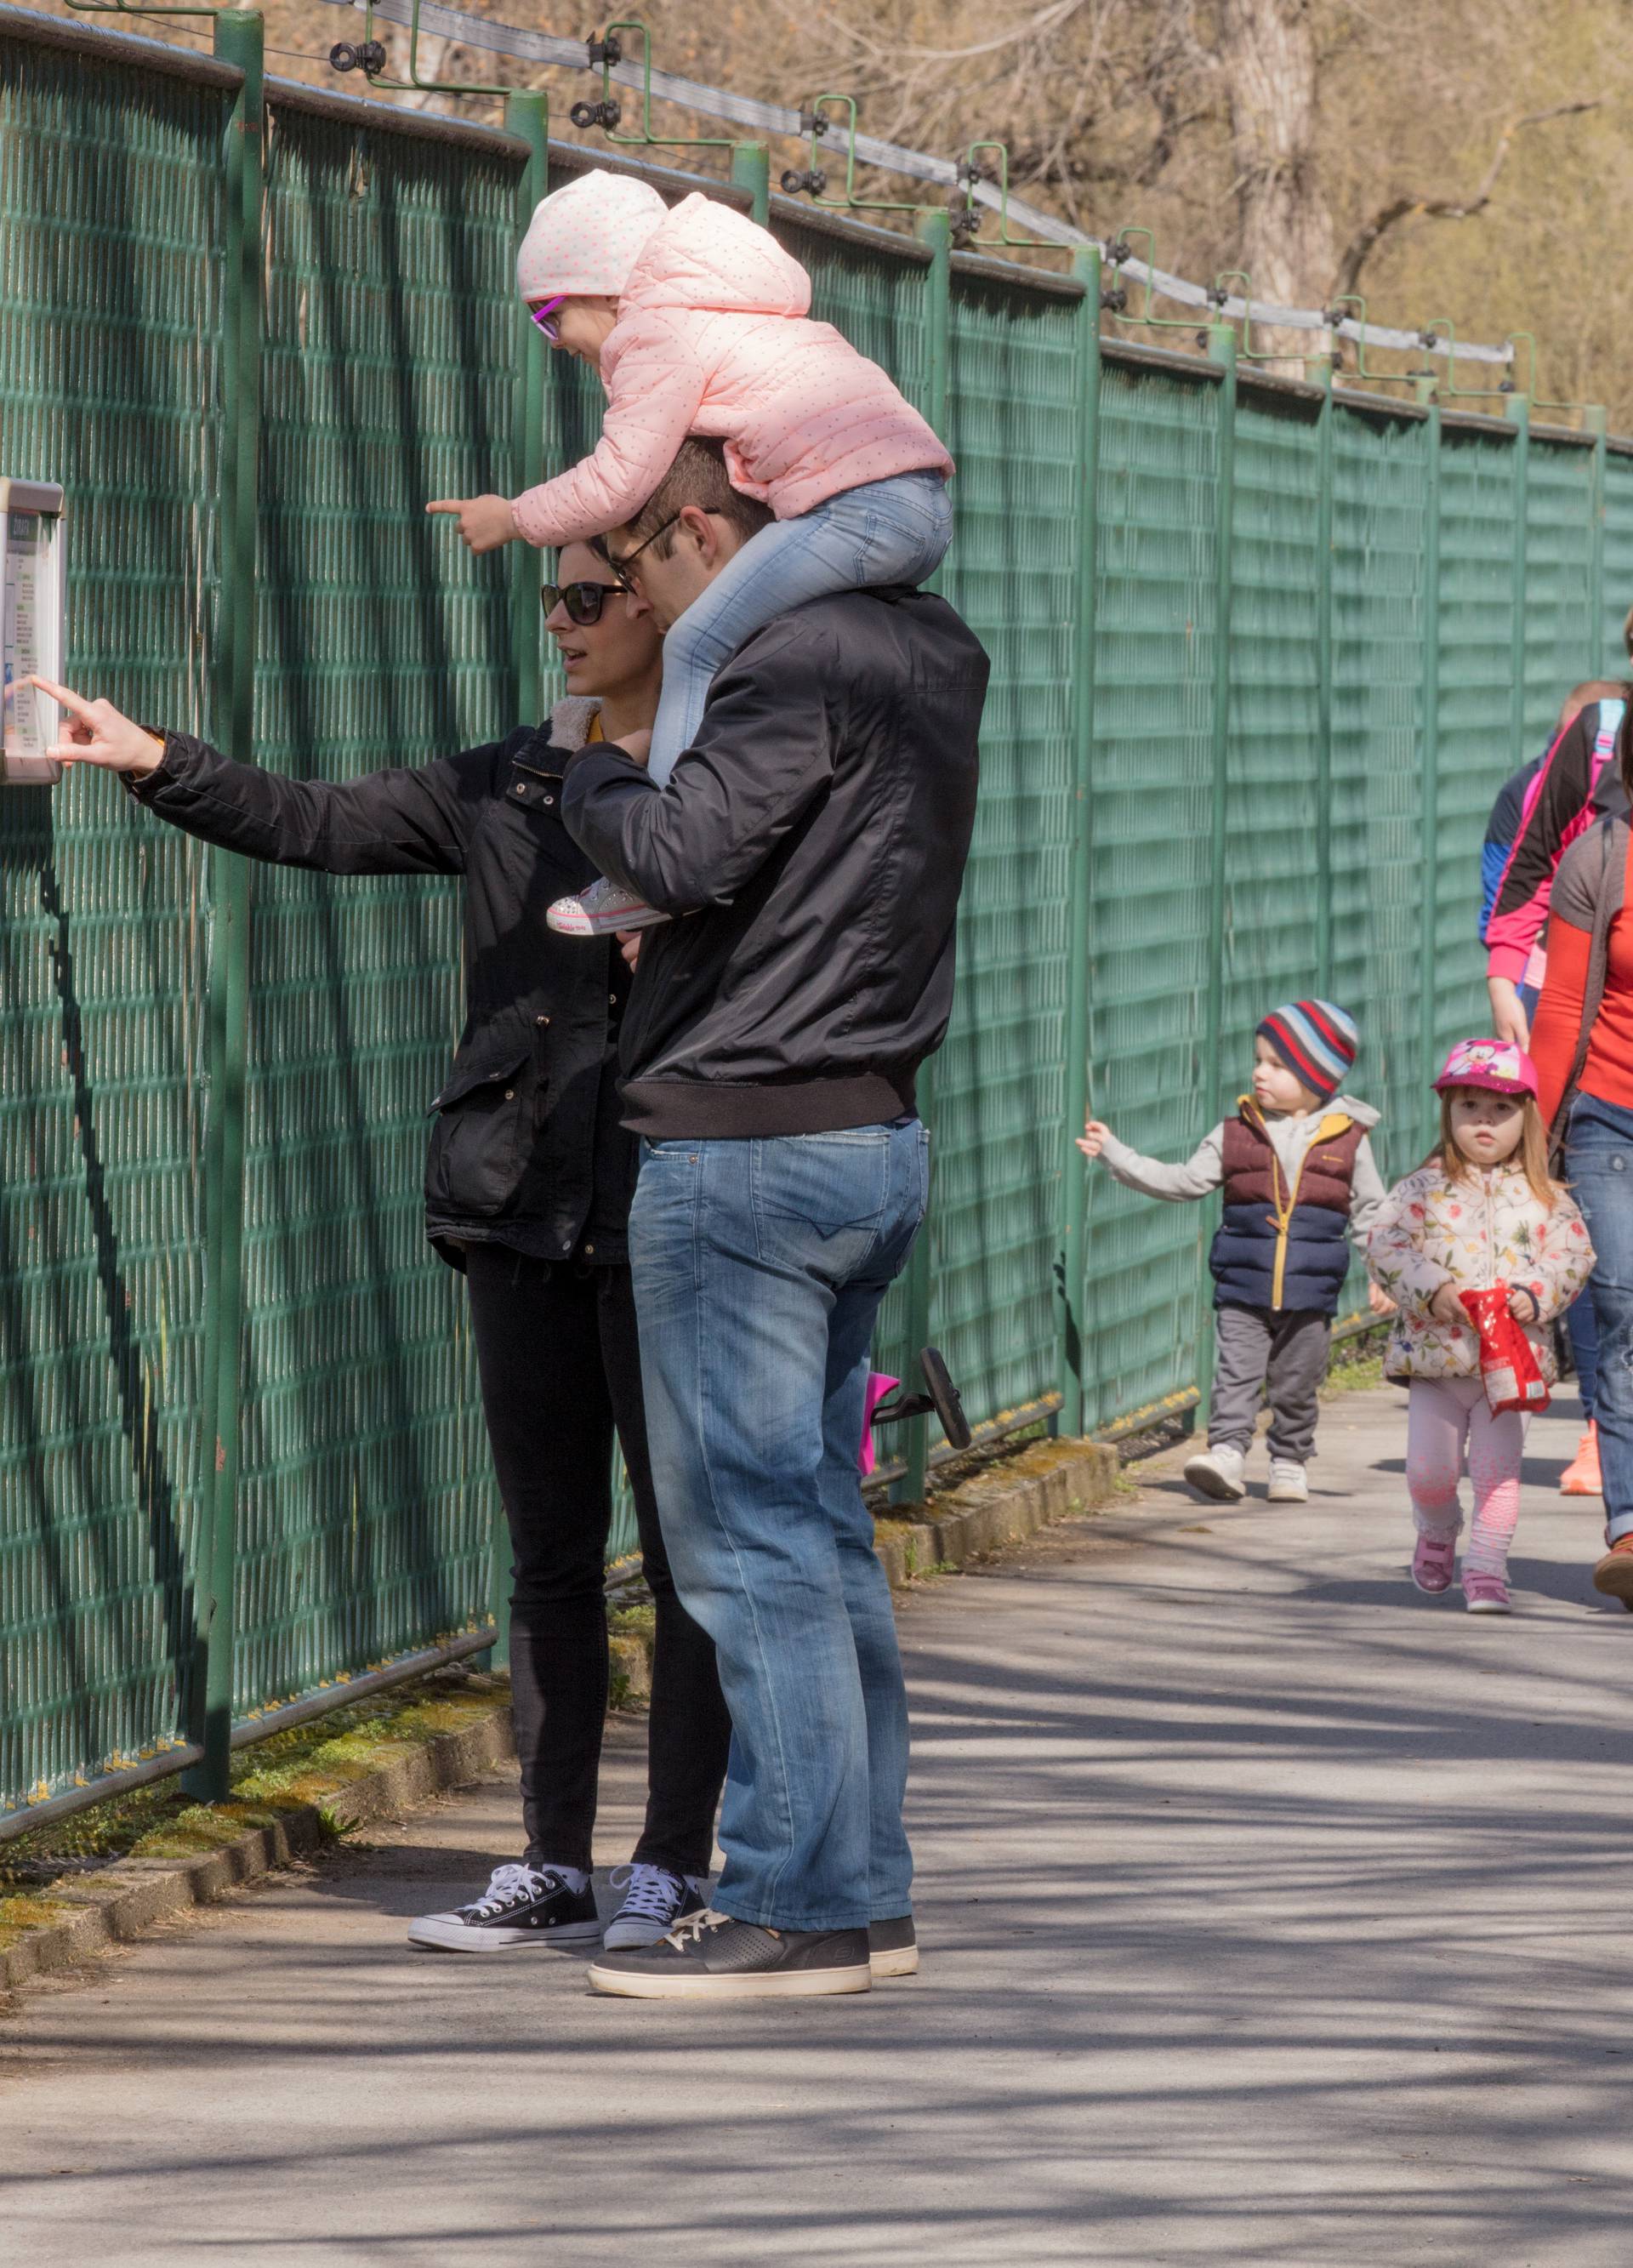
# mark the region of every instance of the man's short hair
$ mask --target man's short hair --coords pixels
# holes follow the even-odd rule
[[[693,437],[683,441],[666,475],[645,505],[625,526],[628,549],[657,536],[651,549],[659,559],[670,556],[674,532],[657,534],[687,506],[694,506],[728,520],[745,542],[776,518],[769,507],[733,488],[727,474],[723,441]]]
[[[1628,689],[1625,684],[1607,680],[1585,681],[1575,687],[1563,703],[1556,729],[1562,730],[1590,703],[1604,700],[1626,698]]]

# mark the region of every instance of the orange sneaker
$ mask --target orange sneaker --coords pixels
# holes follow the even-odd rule
[[[1603,1496],[1603,1490],[1596,1423],[1591,1420],[1579,1440],[1575,1457],[1561,1476],[1559,1493],[1570,1497]]]
[[[1633,1611],[1633,1535],[1627,1535],[1615,1542],[1595,1566],[1593,1577],[1594,1587],[1603,1594],[1620,1600],[1623,1606]]]

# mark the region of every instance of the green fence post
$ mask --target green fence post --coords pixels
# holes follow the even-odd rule
[[[512,547],[511,585],[511,644],[515,710],[501,728],[542,720],[545,706],[541,609],[542,553],[526,542]],[[533,325],[520,330],[514,379],[512,447],[517,492],[539,485],[544,477],[544,416],[548,347]],[[504,122],[508,131],[527,144],[528,152],[515,189],[517,239],[519,244],[537,204],[548,192],[548,103],[545,93],[519,90],[505,97]],[[508,1666],[511,1557],[508,1526],[502,1511],[497,1512],[490,1539],[489,1594],[497,1640],[487,1663],[495,1668]]]
[[[1589,600],[1591,622],[1587,675],[1596,678],[1605,674],[1604,595],[1604,564],[1607,416],[1605,407],[1589,404],[1583,411],[1584,430],[1593,436],[1590,475],[1589,559]],[[1619,640],[1611,666],[1619,673],[1623,660]]]
[[[769,223],[770,154],[769,144],[747,141],[733,145],[731,176],[733,185],[750,190],[753,199],[750,217],[762,227]]]
[[[1318,416],[1317,581],[1316,660],[1317,674],[1315,848],[1317,883],[1316,924],[1316,965],[1319,998],[1331,998],[1333,952],[1332,893],[1333,622],[1335,446],[1334,365],[1329,357],[1317,364],[1311,375],[1324,389]]]
[[[1088,1092],[1088,967],[1093,839],[1092,799],[1096,641],[1097,520],[1101,261],[1098,249],[1087,247],[1073,252],[1072,272],[1085,287],[1077,322],[1078,379],[1075,462],[1078,558],[1072,714],[1074,749],[1071,906],[1066,976],[1065,1111],[1062,1229],[1056,1263],[1057,1373],[1062,1397],[1060,1428],[1070,1436],[1080,1435],[1085,1425],[1084,1321],[1086,1314],[1086,1232],[1088,1176],[1074,1143],[1086,1113]]]
[[[1438,1108],[1429,1101],[1437,1070],[1437,998],[1434,976],[1437,961],[1438,853],[1438,704],[1442,412],[1435,379],[1420,380],[1416,394],[1427,409],[1423,596],[1423,620],[1421,686],[1422,865],[1419,895],[1421,908],[1420,1092],[1425,1099],[1424,1141],[1432,1141]]]
[[[542,618],[540,602],[542,556],[536,547],[525,542],[511,547],[511,639],[517,706],[512,716],[502,721],[502,730],[541,720],[543,711]],[[513,444],[517,493],[539,485],[543,477],[543,427],[548,344],[531,322],[521,338],[514,385]],[[525,232],[535,205],[548,194],[548,98],[537,92],[516,92],[506,96],[504,114],[506,129],[527,144],[529,153],[518,181],[518,242]]]
[[[1222,1079],[1225,883],[1228,815],[1228,765],[1231,698],[1234,432],[1237,402],[1238,350],[1236,333],[1229,324],[1212,323],[1208,329],[1208,357],[1222,370],[1217,387],[1215,519],[1215,610],[1211,731],[1211,790],[1209,835],[1209,955],[1202,1042],[1203,1125],[1220,1105]],[[1203,1234],[1198,1248],[1203,1290],[1197,1351],[1198,1417],[1204,1417],[1210,1406],[1213,1349],[1212,1308],[1207,1273],[1208,1229],[1217,1212],[1217,1200],[1203,1209]]]
[[[949,212],[931,210],[920,215],[916,232],[932,255],[926,273],[924,320],[927,369],[923,411],[938,434],[945,437],[948,391],[952,233]],[[931,1206],[914,1247],[907,1272],[906,1331],[910,1360],[930,1339],[933,1301],[933,1143],[936,1057],[931,1057],[921,1069],[917,1084],[918,1113],[932,1134]],[[923,1497],[928,1481],[929,1419],[918,1417],[906,1421],[905,1472],[891,1489],[894,1501],[917,1501]]]
[[[1511,769],[1518,770],[1526,759],[1526,648],[1527,578],[1527,486],[1531,404],[1528,396],[1511,396],[1505,404],[1507,417],[1517,426],[1514,441],[1514,541],[1512,589],[1516,664],[1511,677]]]
[[[251,895],[248,865],[240,856],[213,848],[208,856],[212,918],[207,1022],[210,1106],[206,1146],[207,1208],[206,1421],[211,1453],[206,1484],[207,1531],[197,1580],[204,1637],[202,1690],[192,1697],[190,1736],[203,1747],[203,1759],[184,1778],[189,1792],[210,1801],[229,1793],[233,1693],[236,1517],[240,1463],[240,1408],[245,1321],[243,1256],[245,1111]],[[254,9],[230,9],[214,18],[215,52],[245,74],[228,121],[224,160],[223,363],[224,435],[219,521],[220,576],[215,668],[216,733],[224,749],[239,762],[252,762],[257,630],[257,533],[262,294],[261,221],[264,190],[263,20]]]

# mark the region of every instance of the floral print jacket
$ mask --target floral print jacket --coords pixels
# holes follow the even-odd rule
[[[1563,1193],[1549,1209],[1534,1197],[1519,1162],[1510,1162],[1453,1181],[1436,1158],[1394,1186],[1372,1231],[1366,1251],[1370,1275],[1399,1307],[1384,1363],[1391,1380],[1478,1377],[1478,1337],[1471,1323],[1448,1325],[1429,1315],[1430,1302],[1448,1282],[1460,1291],[1505,1284],[1529,1291],[1538,1305],[1536,1320],[1523,1324],[1544,1376],[1551,1384],[1556,1374],[1549,1324],[1586,1285],[1595,1258],[1577,1204]]]

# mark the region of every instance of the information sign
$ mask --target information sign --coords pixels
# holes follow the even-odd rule
[[[13,690],[3,708],[4,725],[0,740],[0,785],[42,785],[59,779],[63,767],[47,755],[57,734],[57,705],[21,681],[33,673],[56,678],[61,668],[63,608],[62,489],[54,484],[0,477],[0,681]]]

